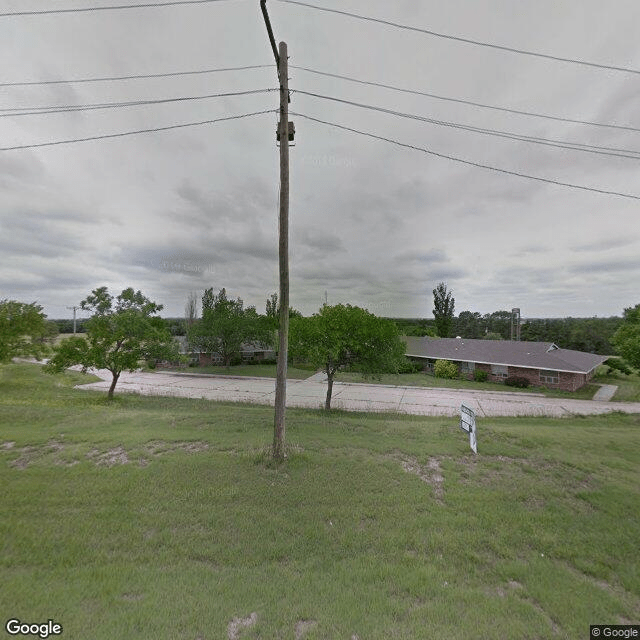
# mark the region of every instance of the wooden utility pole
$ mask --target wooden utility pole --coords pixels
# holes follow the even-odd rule
[[[286,385],[287,375],[289,312],[289,285],[288,240],[289,184],[289,132],[288,109],[289,94],[288,87],[288,61],[287,46],[285,42],[280,42],[279,47],[280,109],[279,135],[280,145],[280,194],[279,217],[279,277],[280,281],[279,340],[275,402],[275,414],[273,452],[274,459],[281,460],[286,457],[285,444]]]
[[[80,308],[81,307],[75,306],[67,306],[67,309],[73,309],[73,334],[76,334],[76,310]]]
[[[286,43],[281,41],[277,50],[266,6],[266,0],[259,0],[272,49],[277,66],[280,88],[280,118],[276,137],[280,143],[280,188],[279,211],[279,279],[280,283],[279,296],[279,341],[275,401],[274,434],[272,453],[275,460],[281,461],[286,457],[285,436],[286,392],[288,347],[289,309],[288,225],[289,197],[289,141],[293,139],[294,131],[293,124],[289,123],[288,116],[289,93],[288,86],[288,56]]]

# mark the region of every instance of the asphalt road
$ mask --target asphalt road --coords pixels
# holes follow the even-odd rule
[[[509,392],[492,392],[414,387],[403,387],[369,384],[333,383],[332,408],[354,411],[392,412],[432,416],[458,416],[461,402],[474,409],[478,416],[542,416],[557,417],[571,415],[595,415],[618,411],[626,413],[640,413],[640,403],[609,402],[563,398],[547,398],[540,394]],[[215,376],[162,372],[149,373],[122,373],[115,393],[132,392],[141,394],[255,403],[273,405],[275,396],[275,380],[270,378]],[[324,374],[317,374],[305,380],[287,380],[287,407],[319,408],[324,406],[327,387]],[[83,389],[108,389],[111,377],[110,372],[96,372],[104,381],[78,386]]]

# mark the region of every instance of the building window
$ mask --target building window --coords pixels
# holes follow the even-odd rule
[[[540,382],[547,384],[559,384],[559,372],[550,370],[540,370]]]
[[[473,373],[475,369],[475,363],[473,362],[467,362],[463,361],[461,362],[460,363],[460,372],[463,373]]]
[[[504,365],[491,365],[491,372],[493,376],[503,378],[508,378],[508,367]]]

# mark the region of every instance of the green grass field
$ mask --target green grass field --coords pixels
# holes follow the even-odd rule
[[[159,370],[172,371],[194,375],[207,374],[237,376],[246,376],[276,378],[276,364],[242,364],[228,367],[220,366],[177,367]],[[291,366],[288,366],[287,375],[287,379],[306,379],[315,373],[315,370],[304,369]]]
[[[63,638],[101,640],[126,638],[162,640],[277,639],[525,639],[588,638],[589,624],[640,622],[640,415],[561,419],[486,419],[479,422],[479,456],[474,457],[455,419],[300,410],[287,411],[288,461],[280,467],[271,465],[265,452],[272,438],[273,410],[268,407],[122,394],[109,403],[103,393],[73,391],[72,385],[87,378],[74,373],[48,377],[37,365],[15,364],[0,367],[0,567],[0,614],[34,623],[52,618],[63,626]]]
[[[493,392],[520,393],[535,393],[553,397],[570,397],[578,399],[591,399],[599,387],[594,384],[588,384],[574,392],[570,392],[539,387],[517,388],[494,382],[477,382],[472,380],[439,378],[427,373],[393,374],[385,374],[373,379],[364,380],[361,374],[356,372],[341,372],[336,375],[336,381],[345,382],[362,382],[383,384],[395,386],[412,386],[438,388],[466,389]]]

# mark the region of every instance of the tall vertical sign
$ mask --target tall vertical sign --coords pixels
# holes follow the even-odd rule
[[[475,412],[464,404],[461,404],[460,411],[461,411],[460,418],[460,428],[464,431],[469,434],[469,444],[474,453],[477,454],[477,432],[476,427]]]

